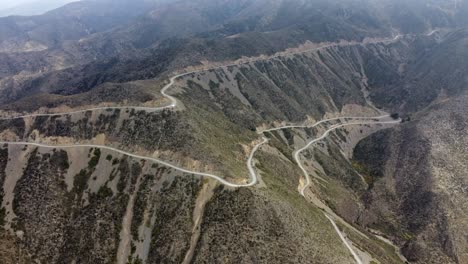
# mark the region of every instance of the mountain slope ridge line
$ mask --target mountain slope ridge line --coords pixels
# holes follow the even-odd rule
[[[386,38],[374,40],[365,40],[361,42],[352,42],[344,43],[336,42],[329,44],[325,44],[321,46],[301,51],[291,52],[289,53],[285,51],[279,52],[276,54],[266,58],[262,57],[257,57],[245,61],[235,62],[228,64],[216,66],[209,68],[201,69],[177,74],[170,78],[168,83],[161,89],[160,93],[166,98],[170,100],[170,104],[165,106],[155,107],[129,106],[110,106],[96,107],[73,111],[68,112],[27,114],[13,117],[1,117],[0,120],[8,120],[35,117],[52,116],[69,115],[87,112],[90,111],[109,110],[124,109],[131,109],[150,112],[154,112],[177,107],[177,98],[166,93],[175,83],[177,79],[193,74],[214,70],[230,67],[246,65],[247,64],[260,61],[265,61],[281,57],[281,56],[301,54],[320,50],[333,47],[344,46],[363,45],[381,43],[391,43],[397,41],[404,36],[399,34],[392,38]],[[189,66],[190,68],[195,66]]]
[[[251,152],[247,161],[247,166],[249,171],[250,181],[244,184],[238,184],[229,182],[222,177],[214,174],[201,172],[192,171],[153,157],[144,156],[131,153],[112,147],[103,145],[89,144],[56,145],[51,145],[33,142],[28,142],[0,141],[0,144],[13,145],[26,145],[44,148],[58,148],[62,149],[79,148],[97,148],[104,149],[139,159],[148,160],[174,169],[184,173],[196,175],[204,177],[208,177],[216,180],[222,184],[232,188],[249,187],[254,186],[258,181],[258,177],[253,164],[254,155],[262,145],[266,144],[269,140],[262,136],[263,141],[255,145]],[[390,122],[364,122],[360,123],[353,123],[337,125],[328,130],[319,138],[315,140],[315,142],[324,138],[328,135],[330,131],[348,125],[380,124],[385,124]],[[320,122],[315,125],[321,124]]]

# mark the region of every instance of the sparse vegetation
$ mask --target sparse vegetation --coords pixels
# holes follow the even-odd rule
[[[143,155],[151,155],[188,168],[225,176],[228,181],[240,183],[249,175],[245,163],[253,145],[260,139],[257,128],[285,123],[300,123],[338,114],[350,114],[363,107],[370,113],[366,96],[386,111],[400,111],[404,122],[398,128],[379,131],[359,143],[350,164],[333,140],[345,141],[354,135],[340,130],[304,154],[304,163],[315,178],[310,191],[357,228],[372,227],[401,245],[411,261],[426,263],[464,262],[466,256],[457,249],[464,247],[465,215],[460,209],[468,202],[460,188],[465,185],[464,157],[467,126],[465,102],[454,100],[466,92],[466,39],[466,5],[441,5],[440,1],[396,1],[390,7],[380,1],[342,1],[338,4],[321,1],[206,1],[180,0],[176,5],[162,1],[123,0],[119,1],[84,1],[39,16],[0,18],[0,108],[5,116],[27,113],[57,112],[63,109],[94,109],[68,115],[55,114],[0,121],[2,140],[63,144],[101,142],[101,137],[112,146]],[[104,160],[100,148],[90,148],[88,154],[70,149],[26,147],[4,146],[0,154],[0,227],[8,219],[18,238],[0,230],[0,263],[115,263],[122,229],[131,229],[129,264],[141,264],[142,260],[137,257],[138,227],[152,228],[148,263],[182,263],[193,236],[195,203],[201,194],[200,187],[212,180],[186,175],[158,164],[150,164],[106,150]],[[310,263],[349,263],[352,259],[321,211],[297,192],[303,173],[292,156],[301,135],[293,129],[265,134],[271,141],[254,156],[261,186],[231,190],[219,184],[201,216],[200,237],[191,263]],[[176,110],[146,111],[136,108],[94,110],[96,106],[112,104],[150,106],[167,105],[168,100],[160,94],[169,74],[196,66],[207,67],[238,59],[251,62],[187,75],[170,91],[180,102]],[[369,253],[380,263],[400,263],[391,247],[371,236],[367,239],[346,226],[341,226],[356,247]],[[131,226],[121,226],[130,201],[134,201]],[[402,32],[401,41],[378,41],[392,32]],[[282,51],[288,51],[274,59],[254,60],[256,56],[268,57]],[[434,37],[426,32],[437,26],[445,29]],[[341,43],[315,50],[316,43]],[[304,130],[310,138],[318,131]],[[148,215],[156,216],[153,228],[150,221]],[[370,44],[354,45],[366,38]],[[390,116],[396,120],[401,114],[395,112]],[[23,261],[22,256],[31,256],[32,260]],[[291,47],[304,53],[293,54]],[[369,189],[356,172],[363,176]]]
[[[92,170],[96,167],[99,162],[101,155],[101,150],[99,148],[95,148],[94,152],[93,153],[93,158],[92,156],[89,162],[88,161],[88,166],[90,170]]]
[[[111,189],[105,185],[104,185],[100,187],[97,194],[99,199],[105,199],[113,196],[113,193]]]
[[[148,206],[148,199],[151,199],[151,193],[150,193],[154,179],[154,178],[149,175],[144,175],[138,191],[137,189],[137,193],[133,209],[133,217],[131,229],[132,236],[135,241],[139,239],[138,236],[138,229],[143,223],[145,210],[149,209]]]
[[[375,178],[375,177],[370,170],[370,169],[363,164],[357,161],[353,160],[351,163],[354,169],[360,173],[364,178],[370,189],[373,185],[376,179]]]
[[[82,191],[85,191],[88,185],[87,183],[91,175],[91,173],[87,170],[81,170],[74,178],[73,189],[75,193],[80,194],[84,192]]]

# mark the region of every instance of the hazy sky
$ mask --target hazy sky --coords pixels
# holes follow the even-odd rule
[[[78,0],[0,0],[0,9],[6,9],[11,8],[25,4],[34,3],[46,4],[48,3],[71,2],[80,1]]]
[[[34,2],[34,0],[0,0],[0,9],[6,9],[21,5],[27,3]]]
[[[71,2],[80,1],[78,0],[0,0],[0,15],[10,15],[12,14],[19,15],[26,14],[24,15],[41,13],[61,6],[67,3]],[[5,10],[9,10],[6,13]]]

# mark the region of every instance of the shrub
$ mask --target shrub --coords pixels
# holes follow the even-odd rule
[[[393,113],[389,116],[391,116],[391,118],[395,119],[395,120],[399,118],[400,117],[399,113]]]

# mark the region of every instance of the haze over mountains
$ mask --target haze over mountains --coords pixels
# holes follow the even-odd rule
[[[76,2],[76,0],[43,0],[39,1],[29,0],[15,0],[17,1],[5,2],[0,3],[0,17],[16,15],[27,16],[35,15],[39,15],[51,10],[58,8],[62,6],[71,2]]]
[[[468,169],[465,162],[468,157],[467,110],[468,0],[83,0],[34,16],[0,17],[0,263],[408,263],[468,263]]]

